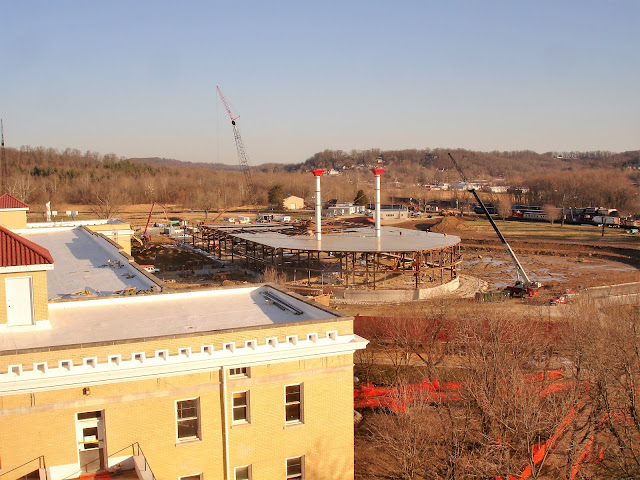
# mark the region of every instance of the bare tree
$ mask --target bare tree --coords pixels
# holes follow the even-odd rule
[[[399,467],[399,472],[402,479],[410,480],[415,478],[421,470],[422,463],[429,453],[431,430],[425,417],[428,412],[428,405],[421,405],[396,414],[384,413],[377,415],[372,423],[370,430],[381,447],[393,457]]]
[[[512,213],[512,205],[510,199],[507,197],[503,197],[498,200],[496,206],[499,214],[502,220],[504,220],[510,217]]]
[[[591,419],[592,423],[591,434],[594,444],[591,451],[596,458],[602,457],[601,462],[589,465],[598,478],[640,478],[640,470],[640,310],[637,305],[609,307],[606,317],[593,312],[587,319],[588,332],[596,332],[584,344],[583,366],[588,373],[591,387],[590,397],[593,402]]]
[[[548,219],[550,222],[552,226],[554,222],[554,221],[558,215],[558,209],[555,205],[549,204],[544,204],[543,208],[545,215]]]
[[[99,185],[94,189],[90,198],[91,211],[100,218],[105,219],[111,218],[118,214],[126,203],[127,199],[123,197],[122,193],[108,185]]]
[[[422,377],[433,379],[437,376],[437,369],[444,359],[447,349],[447,340],[455,328],[455,321],[447,319],[443,311],[432,310],[424,311],[413,305],[396,310],[394,315],[386,317],[376,317],[369,319],[364,330],[358,333],[369,339],[378,356],[378,360],[392,367],[393,371],[387,381],[394,384],[401,382],[414,381]],[[405,375],[409,366],[412,373],[410,378]]]
[[[563,417],[563,408],[557,408],[558,400],[549,401],[541,392],[547,381],[545,373],[548,369],[548,356],[551,347],[540,329],[531,328],[536,325],[532,319],[515,319],[495,314],[485,317],[468,319],[461,329],[460,341],[464,344],[466,367],[465,397],[476,416],[480,430],[476,453],[468,461],[469,473],[508,477],[528,466],[535,476],[544,467],[544,462],[533,463],[531,455],[532,448],[539,438],[549,438]]]
[[[11,195],[23,201],[29,201],[32,191],[33,186],[29,176],[21,175],[16,177],[12,184],[8,188]]]

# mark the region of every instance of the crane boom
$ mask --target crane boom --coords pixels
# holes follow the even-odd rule
[[[536,282],[532,282],[529,278],[517,257],[500,231],[497,225],[491,216],[486,207],[480,198],[475,188],[468,188],[468,192],[472,193],[503,245],[516,267],[518,278],[522,277],[522,283],[525,288],[537,287],[540,285]],[[461,175],[465,183],[467,183],[466,177],[462,169],[451,154],[449,151],[448,155],[456,168]]]
[[[159,205],[163,210],[166,220],[170,227],[171,223],[167,214],[167,211],[164,205],[154,200],[151,206],[150,212],[148,218],[144,231],[143,236],[143,241],[147,241],[150,239],[147,235],[147,233],[150,222],[153,212],[155,205]]]
[[[254,184],[252,178],[248,162],[248,156],[239,130],[235,120],[239,118],[239,116],[234,117],[226,99],[217,85],[216,87],[222,102],[231,120],[240,166],[244,176],[251,205],[255,207],[257,203],[256,200],[256,189]]]
[[[235,120],[241,116],[238,116],[234,118],[231,111],[229,106],[219,87],[220,86],[216,86],[217,90],[225,108],[228,114],[231,119],[233,125],[235,125]]]

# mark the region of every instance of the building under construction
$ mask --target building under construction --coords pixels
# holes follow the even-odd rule
[[[459,237],[436,233],[382,226],[380,220],[380,175],[384,170],[377,167],[374,171],[376,190],[375,226],[359,226],[354,223],[333,224],[322,227],[320,211],[320,177],[323,170],[314,170],[316,182],[316,212],[315,231],[308,229],[309,223],[281,225],[264,224],[246,225],[203,225],[193,229],[192,246],[220,259],[234,262],[249,270],[272,273],[280,281],[300,291],[329,293],[338,298],[372,298],[371,291],[376,291],[375,299],[413,299],[426,298],[432,294],[434,287],[453,289],[458,285],[457,269],[462,260]]]

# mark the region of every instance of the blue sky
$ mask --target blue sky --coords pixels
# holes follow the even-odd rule
[[[640,10],[639,1],[381,1],[269,2],[157,1],[61,2],[0,0],[1,30],[0,116],[4,119],[6,145],[13,147],[25,145],[88,150],[125,156],[158,156],[190,161],[237,163],[231,126],[215,89],[219,84],[238,120],[251,164],[271,162],[301,162],[323,149],[467,148],[487,151],[531,149],[537,151],[603,150],[622,151],[640,148]]]

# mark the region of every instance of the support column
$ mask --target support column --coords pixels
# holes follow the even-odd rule
[[[373,257],[373,262],[374,260],[373,269],[373,288],[375,291],[376,287],[376,272],[378,268],[379,264],[379,254],[374,252]]]
[[[375,236],[379,238],[381,235],[381,231],[380,206],[381,202],[380,187],[381,179],[380,181],[381,174],[387,169],[381,168],[374,168],[371,170],[374,174],[375,201]]]
[[[321,187],[320,176],[326,171],[323,169],[314,169],[313,172],[315,179],[315,237],[318,242],[322,241],[321,240]]]
[[[354,251],[352,254],[352,271],[353,279],[352,283],[354,287],[356,284],[356,262],[357,262],[356,258],[356,254]]]

